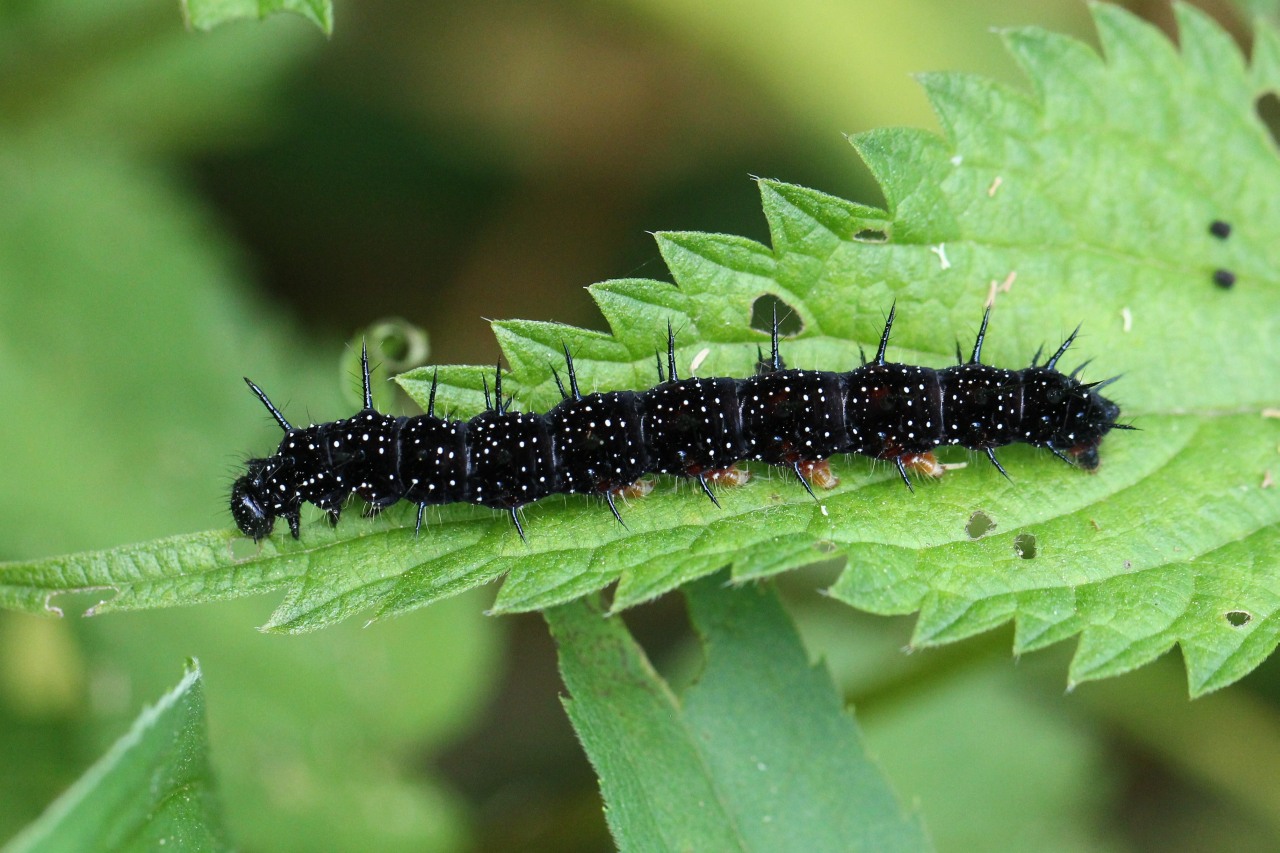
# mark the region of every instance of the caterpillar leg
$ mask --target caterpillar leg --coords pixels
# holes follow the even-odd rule
[[[813,485],[825,490],[833,489],[839,485],[839,478],[831,471],[828,460],[818,460],[816,461],[803,461],[796,463],[797,473],[801,475],[802,479]]]
[[[739,487],[750,481],[751,473],[734,465],[723,468],[705,470],[699,475],[709,483],[729,487]]]
[[[719,508],[719,502],[710,488],[711,484],[733,487],[742,486],[750,480],[750,473],[733,465],[724,468],[708,469],[689,475],[694,477],[708,498]]]
[[[697,478],[702,489],[718,508],[720,504],[709,488],[709,484],[731,487],[739,487],[745,485],[750,479],[750,472],[733,465],[724,468],[707,470],[700,473]]]
[[[910,491],[914,491],[909,474],[909,470],[929,477],[940,478],[946,470],[931,451],[922,453],[907,453],[894,458],[896,466],[904,482]]]
[[[652,492],[655,484],[652,479],[642,478],[627,486],[608,490],[603,493],[610,510],[619,523],[625,528],[627,527],[618,510],[616,504],[616,497],[631,498],[643,498]]]
[[[653,490],[655,486],[655,480],[648,478],[642,478],[637,480],[633,483],[621,489],[614,490],[615,496],[620,496],[626,498],[642,498],[650,494]]]

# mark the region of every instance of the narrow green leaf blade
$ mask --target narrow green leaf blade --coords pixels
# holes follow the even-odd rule
[[[208,758],[204,701],[198,664],[191,662],[183,679],[153,707],[146,709],[126,734],[33,824],[5,847],[5,853],[83,850],[108,851],[210,851],[230,849],[225,841]]]
[[[564,700],[567,711],[601,779],[610,827],[621,848],[657,850],[743,850],[690,732],[679,717],[676,698],[654,671],[619,619],[607,619],[598,607],[582,600],[545,613],[558,645],[562,675],[573,698]],[[645,747],[636,749],[632,739],[645,737]]]
[[[565,704],[601,780],[611,828],[622,849],[779,851],[846,850],[922,850],[931,847],[918,820],[905,815],[876,766],[866,755],[855,722],[847,715],[824,667],[811,665],[797,635],[771,588],[727,589],[720,580],[708,579],[686,587],[691,618],[704,644],[707,665],[701,679],[678,699],[652,668],[619,619],[606,618],[593,604],[575,603],[546,613],[559,646],[562,672],[572,697]]]

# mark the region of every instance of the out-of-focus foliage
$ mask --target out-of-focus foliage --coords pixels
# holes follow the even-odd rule
[[[198,666],[193,662],[180,684],[141,714],[128,733],[69,790],[5,850],[14,853],[77,850],[149,852],[161,848],[210,851],[228,849],[208,758],[205,707]]]
[[[974,45],[990,42],[992,25],[1009,26],[1032,23],[1076,37],[1090,37],[1092,30],[1085,3],[1041,3],[1033,10],[1019,0],[994,0],[982,3],[939,3],[928,0],[902,0],[869,8],[869,4],[798,0],[784,4],[763,0],[712,0],[693,4],[676,0],[613,0],[615,5],[636,10],[667,28],[674,37],[702,43],[726,64],[750,76],[763,94],[778,102],[816,138],[828,137],[832,157],[845,156],[830,128],[851,131],[865,126],[869,116],[877,126],[931,126],[935,120],[926,97],[911,78],[919,73],[962,69],[1012,83],[1020,82],[1016,67],[999,51],[974,51]]]
[[[169,156],[225,149],[277,131],[280,89],[324,41],[303,24],[283,19],[196,36],[182,30],[172,3],[48,3],[9,6],[0,17],[3,74],[25,85],[4,87],[0,102],[0,188],[0,385],[8,401],[0,432],[5,445],[0,540],[6,558],[124,541],[226,523],[225,491],[244,451],[270,434],[237,377],[251,367],[262,382],[289,387],[318,407],[342,404],[338,336],[322,347],[305,341],[288,315],[245,286],[251,267]],[[0,774],[0,838],[13,834],[84,770],[150,699],[165,690],[184,656],[198,655],[205,665],[214,771],[220,780],[230,836],[249,849],[455,849],[467,836],[462,805],[420,762],[469,725],[493,683],[500,624],[484,618],[474,599],[426,617],[289,645],[250,630],[266,615],[257,601],[131,620],[49,622],[0,613],[0,765],[23,770]],[[90,602],[68,601],[72,613]]]

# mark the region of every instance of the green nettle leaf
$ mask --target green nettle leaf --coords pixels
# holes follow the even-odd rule
[[[309,522],[299,544],[280,532],[257,548],[229,531],[203,533],[97,553],[0,566],[0,604],[37,611],[60,591],[109,587],[116,596],[97,610],[167,606],[281,589],[287,594],[266,628],[307,631],[371,608],[375,618],[400,613],[504,576],[495,611],[549,608],[617,583],[614,610],[651,598],[728,565],[738,582],[837,557],[849,563],[831,593],[854,606],[883,614],[920,613],[914,644],[944,644],[1014,620],[1018,653],[1080,635],[1071,682],[1127,672],[1180,644],[1195,695],[1244,676],[1272,651],[1280,630],[1280,489],[1268,487],[1280,468],[1280,420],[1262,413],[1280,407],[1280,302],[1274,234],[1280,231],[1280,162],[1254,101],[1280,84],[1280,34],[1260,24],[1249,65],[1226,34],[1201,13],[1179,5],[1180,51],[1155,29],[1115,6],[1093,7],[1106,60],[1079,42],[1038,29],[1007,30],[1003,41],[1032,79],[1032,95],[961,73],[922,78],[947,136],[912,129],[872,130],[851,140],[884,189],[885,211],[780,182],[759,182],[773,247],[717,234],[665,233],[657,241],[676,282],[614,280],[591,288],[613,334],[521,320],[494,324],[520,405],[541,411],[558,401],[550,371],[564,343],[574,352],[584,390],[650,387],[654,354],[670,320],[679,333],[679,363],[704,375],[748,375],[766,335],[749,324],[758,298],[778,298],[803,327],[782,348],[790,366],[845,370],[858,365],[860,347],[874,348],[890,304],[899,310],[889,357],[938,367],[951,362],[955,337],[973,335],[988,297],[996,302],[983,360],[1015,368],[1083,323],[1074,355],[1093,359],[1085,378],[1125,377],[1109,390],[1140,431],[1112,434],[1102,446],[1102,470],[1092,477],[1025,446],[1001,452],[1011,483],[983,461],[907,492],[890,466],[854,457],[834,460],[841,484],[814,501],[786,474],[763,470],[744,488],[720,491],[720,510],[687,485],[663,482],[651,496],[623,507],[625,529],[595,499],[554,497],[524,509],[527,545],[498,513],[460,505],[434,510],[420,539],[404,507],[374,521],[346,520],[334,530]],[[442,369],[441,401],[462,417],[480,408],[482,367]],[[421,369],[399,377],[402,387],[424,404],[432,373]],[[1235,273],[1234,289],[1214,286],[1217,269]],[[1209,233],[1216,219],[1233,226],[1226,240]],[[943,461],[964,463],[966,452],[951,448]]]
[[[229,849],[221,828],[221,819],[208,762],[205,711],[199,666],[192,661],[183,680],[154,706],[145,710],[126,734],[34,823],[5,847],[5,852],[93,850],[101,851],[210,850]]]
[[[719,580],[707,577],[685,587],[691,619],[703,642],[706,659],[701,679],[677,698],[653,668],[620,619],[605,618],[599,607],[585,600],[551,609],[546,615],[558,644],[562,674],[573,698],[565,700],[566,709],[600,778],[610,828],[620,848],[639,850],[805,851],[822,850],[919,850],[931,848],[919,820],[906,817],[876,766],[866,754],[856,724],[846,713],[825,667],[813,665],[775,594],[766,586],[726,591]]]
[[[302,16],[331,36],[333,28],[333,10],[331,0],[181,0],[182,12],[189,27],[199,30],[209,30],[221,24],[238,19],[261,19],[280,12],[289,12]]]

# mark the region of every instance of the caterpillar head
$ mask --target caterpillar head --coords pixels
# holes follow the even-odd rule
[[[1061,418],[1057,422],[1049,446],[1062,450],[1086,471],[1095,471],[1099,465],[1099,455],[1098,448],[1106,434],[1113,428],[1128,428],[1117,423],[1121,407],[1097,392],[1096,388],[1106,383],[1083,384],[1068,376],[1062,376],[1063,384],[1061,391]]]
[[[233,517],[239,530],[257,542],[269,535],[273,529],[278,508],[268,492],[268,461],[264,459],[249,460],[247,472],[234,482],[231,493],[230,506]]]

